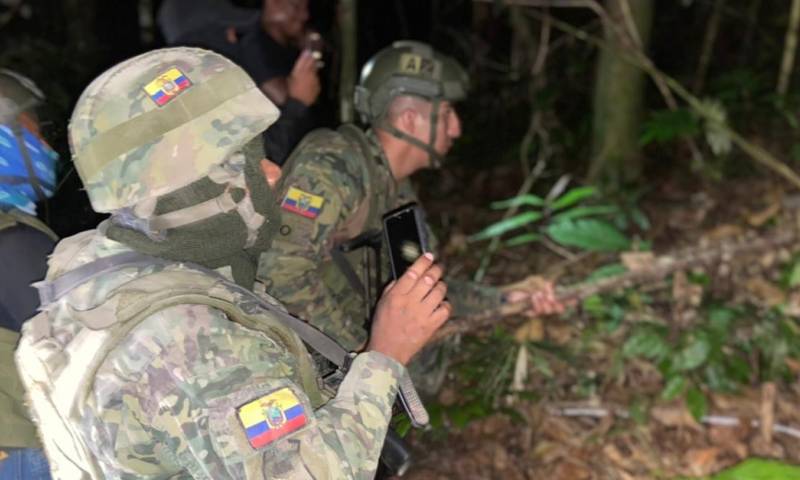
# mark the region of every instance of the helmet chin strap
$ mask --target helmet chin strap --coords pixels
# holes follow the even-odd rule
[[[438,98],[429,99],[432,107],[430,115],[430,122],[429,142],[425,143],[414,137],[400,130],[384,119],[379,123],[378,128],[386,131],[395,137],[419,148],[428,153],[431,168],[437,169],[442,167],[443,157],[434,148],[436,142],[437,136],[438,113],[440,101]]]

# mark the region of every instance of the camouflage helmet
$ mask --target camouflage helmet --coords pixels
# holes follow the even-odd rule
[[[20,113],[27,112],[31,112],[38,106],[44,102],[45,96],[32,80],[11,70],[0,68],[0,123],[12,123]]]
[[[87,87],[77,102],[69,126],[69,140],[74,162],[94,209],[99,212],[110,212],[156,199],[206,177],[210,171],[270,126],[279,115],[278,111],[242,69],[221,55],[197,48],[169,48],[148,52],[118,64],[101,75]]]
[[[468,75],[458,62],[452,58],[435,51],[432,47],[424,43],[415,41],[397,41],[376,54],[362,67],[359,84],[356,88],[354,101],[356,109],[365,121],[371,123],[383,115],[392,99],[401,95],[413,95],[432,100],[458,101],[466,96],[468,85]]]

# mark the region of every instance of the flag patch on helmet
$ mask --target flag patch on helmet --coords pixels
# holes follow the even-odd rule
[[[285,387],[251,401],[237,409],[237,415],[244,429],[248,441],[254,449],[260,448],[303,427],[307,421],[304,407],[292,390]]]
[[[281,206],[285,210],[292,212],[311,219],[315,219],[320,214],[324,199],[323,197],[311,194],[295,187],[290,187],[283,200]]]
[[[183,91],[192,86],[191,82],[186,75],[177,68],[173,67],[160,75],[145,86],[144,89],[153,101],[159,106],[165,105]]]

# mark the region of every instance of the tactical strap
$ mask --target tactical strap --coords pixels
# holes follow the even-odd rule
[[[74,164],[83,178],[91,180],[111,162],[133,149],[142,145],[147,145],[174,129],[207,113],[221,104],[254,88],[252,83],[241,81],[241,73],[236,69],[229,69],[209,79],[203,83],[194,85],[180,94],[177,98],[163,106],[137,116],[95,136],[76,156],[82,159]]]
[[[21,185],[29,183],[29,179],[25,176],[5,175],[0,175],[0,184],[11,185]],[[40,184],[52,191],[55,186],[47,182],[45,182],[39,179]]]
[[[120,269],[153,265],[173,265],[177,263],[135,252],[124,252],[95,260],[64,274],[54,280],[39,282],[33,285],[38,289],[43,308],[62,297],[81,285],[91,280]],[[352,358],[351,354],[331,338],[311,325],[273,306],[249,290],[230,281],[216,271],[194,264],[182,262],[187,267],[204,273],[215,278],[232,290],[274,314],[285,327],[293,331],[309,346],[341,369],[346,371]],[[407,408],[407,412],[414,426],[422,427],[429,423],[429,417],[411,381],[407,369],[398,383],[402,405]]]
[[[359,295],[364,300],[368,302],[368,296],[366,288],[364,284],[358,276],[350,263],[344,255],[339,246],[337,245],[330,250],[331,257],[337,267],[345,277],[350,285]],[[368,305],[367,308],[367,313],[371,307]]]
[[[365,217],[361,212],[355,212],[351,217],[366,218],[369,224],[369,217],[373,214],[369,199],[372,198],[372,187],[374,180],[372,160],[374,156],[364,132],[354,125],[348,123],[340,126],[338,130],[349,143],[358,149],[366,163],[361,170],[366,174],[364,181],[366,186],[365,197],[368,200],[358,207],[370,209]],[[331,256],[334,262],[353,288],[363,299],[365,306],[365,315],[369,317],[373,304],[369,290],[360,279],[350,263],[344,255],[341,249],[341,245],[334,245],[331,251]],[[369,271],[365,271],[365,278],[369,283]],[[379,255],[375,262],[380,265]],[[377,279],[380,283],[380,273]]]
[[[229,190],[220,195],[198,204],[192,206],[153,217],[148,220],[148,227],[153,231],[158,231],[177,228],[210,218],[219,214],[227,213],[237,208],[239,204],[231,197]]]
[[[172,262],[155,257],[151,257],[137,252],[124,252],[95,260],[65,273],[54,279],[37,282],[32,285],[38,290],[42,309],[66,295],[76,288],[83,284],[103,275],[125,268],[134,267],[142,267],[150,265],[165,265]]]
[[[136,252],[125,252],[93,260],[52,280],[39,282],[33,285],[39,292],[42,308],[56,301],[84,283],[118,270],[128,268],[138,268],[155,265],[162,266],[177,264],[174,262]],[[277,315],[285,326],[298,333],[301,338],[326,358],[341,368],[346,364],[345,360],[348,355],[347,351],[323,333],[312,326],[274,307],[250,291],[230,281],[216,271],[194,264],[186,262],[181,262],[186,266],[216,278],[228,287],[267,310]]]
[[[19,150],[23,158],[27,173],[29,182],[37,197],[38,201],[44,201],[48,199],[43,190],[37,175],[26,144],[21,126],[15,125],[13,128],[13,132],[19,146]]]
[[[443,158],[432,146],[432,144],[427,144],[412,136],[400,130],[386,121],[384,121],[377,127],[388,132],[392,135],[417,147],[428,153],[431,159],[431,165],[437,169],[442,164]],[[431,121],[435,121],[438,115],[438,111],[436,116],[432,112]],[[435,131],[436,128],[432,123],[431,128]],[[435,139],[435,132],[433,136]]]

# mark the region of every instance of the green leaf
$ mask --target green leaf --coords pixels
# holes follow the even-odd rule
[[[691,339],[690,343],[677,353],[673,359],[672,367],[677,371],[687,371],[695,369],[707,360],[710,350],[710,344],[708,340],[705,336],[699,335]]]
[[[538,196],[531,194],[526,194],[500,201],[493,202],[490,204],[490,208],[499,210],[500,209],[505,209],[522,206],[531,206],[536,207],[545,205],[545,200]]]
[[[664,338],[664,334],[653,328],[642,328],[635,331],[631,337],[627,340],[623,346],[622,351],[623,356],[627,358],[636,357],[642,357],[653,360],[659,361],[664,358],[670,353],[670,349]]]
[[[598,205],[594,206],[578,206],[562,212],[552,217],[552,222],[558,222],[564,220],[573,220],[579,218],[590,216],[614,214],[619,212],[619,208],[612,205]]]
[[[800,466],[791,465],[778,461],[752,458],[713,476],[710,480],[800,480]]]
[[[508,247],[514,247],[530,243],[535,242],[541,239],[541,235],[534,233],[527,233],[520,235],[516,236],[506,241],[505,244]]]
[[[630,406],[629,411],[631,419],[639,425],[643,425],[647,423],[648,417],[647,404],[641,399],[635,399]]]
[[[619,263],[614,263],[599,268],[594,271],[587,277],[587,281],[596,281],[602,279],[621,275],[627,272],[627,268],[623,264]]]
[[[661,399],[668,401],[673,400],[682,394],[688,382],[686,377],[682,375],[675,375],[670,377],[669,377],[664,388],[661,393]]]
[[[485,403],[480,401],[473,401],[466,404],[453,407],[448,410],[448,415],[453,425],[460,429],[463,428],[472,421],[488,416],[491,412],[491,409],[487,407]]]
[[[712,362],[704,368],[704,373],[705,385],[713,391],[727,391],[731,389],[731,383],[727,376],[724,366],[717,362]]]
[[[639,145],[645,146],[651,143],[656,142],[661,143],[673,140],[680,137],[696,135],[700,130],[699,123],[696,118],[691,112],[685,109],[680,109],[676,110],[664,110],[653,112],[650,117],[644,124],[643,131],[639,139]]]
[[[550,208],[553,212],[573,205],[586,198],[593,196],[597,194],[597,190],[595,187],[587,186],[585,187],[577,187],[568,191],[552,202]]]
[[[493,224],[473,236],[469,237],[469,241],[477,241],[499,236],[509,231],[529,224],[539,220],[542,216],[542,214],[538,212],[525,212]]]
[[[605,313],[607,309],[605,303],[603,299],[600,295],[595,294],[585,298],[582,303],[582,308],[584,312],[588,313],[592,316],[596,318],[601,318]]]
[[[581,219],[573,221],[569,220],[549,225],[546,230],[548,235],[555,241],[562,245],[576,247],[590,251],[604,251],[608,252],[623,251],[630,247],[630,240],[610,224],[601,220],[593,219]]]
[[[696,387],[692,387],[687,392],[686,397],[687,407],[692,415],[698,422],[701,421],[702,417],[706,415],[708,411],[708,405],[706,397],[700,389]]]
[[[730,330],[731,323],[738,313],[730,308],[720,307],[713,307],[709,313],[709,325],[715,334],[727,336]]]
[[[788,286],[793,288],[800,284],[800,261],[793,264],[788,280]]]
[[[641,209],[637,208],[633,208],[630,212],[630,216],[633,221],[641,230],[645,231],[649,230],[650,226],[650,221],[646,215]]]
[[[751,365],[741,357],[735,356],[728,359],[726,371],[727,377],[741,384],[749,383],[752,372]]]
[[[541,355],[533,355],[533,364],[537,371],[547,378],[554,378],[554,373],[552,369],[548,360]]]

